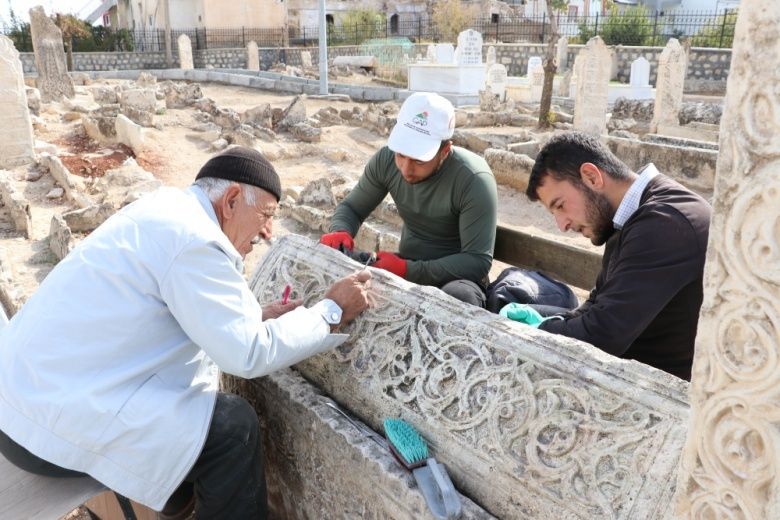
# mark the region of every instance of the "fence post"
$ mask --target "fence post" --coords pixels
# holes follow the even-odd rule
[[[726,22],[728,17],[729,11],[729,9],[725,9],[724,12],[723,17],[723,21],[721,27],[719,46],[719,48],[723,48],[723,43],[725,31]]]
[[[594,36],[597,36],[598,34],[598,28],[599,14],[600,13],[596,12],[596,15],[594,31]]]
[[[358,40],[358,22],[356,22],[355,25],[355,44],[356,46],[359,45]]]
[[[306,28],[304,25],[302,29],[303,47],[306,47]]]
[[[418,44],[421,40],[422,34],[422,18],[419,18],[418,21],[418,35],[417,40]]]
[[[658,20],[659,13],[656,9],[655,14],[653,29],[653,33],[652,44],[654,47],[656,44]]]
[[[246,46],[245,37],[245,28],[246,27],[242,26],[242,47],[244,47]]]
[[[546,16],[546,12],[543,13],[542,24],[541,43],[544,43],[545,34]]]

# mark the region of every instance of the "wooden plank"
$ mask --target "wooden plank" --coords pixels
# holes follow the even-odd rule
[[[595,284],[596,278],[601,269],[602,257],[601,253],[566,244],[561,243],[549,238],[520,231],[503,226],[498,226],[494,259],[520,267],[541,271],[556,279],[583,289],[591,289]]]

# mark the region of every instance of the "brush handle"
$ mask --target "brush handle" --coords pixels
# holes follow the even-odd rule
[[[444,505],[447,519],[455,519],[460,517],[461,511],[461,504],[460,499],[448,474],[445,467],[430,457],[428,464],[440,491]]]
[[[461,514],[461,506],[460,499],[443,465],[438,464],[433,458],[429,458],[426,465],[414,470],[413,474],[431,512],[437,520],[451,520],[459,518]]]

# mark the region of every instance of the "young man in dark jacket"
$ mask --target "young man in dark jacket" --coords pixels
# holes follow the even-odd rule
[[[638,360],[689,381],[699,311],[702,301],[703,270],[707,245],[711,208],[704,199],[662,174],[651,163],[635,174],[611,153],[598,137],[572,132],[552,138],[538,156],[530,177],[526,194],[533,201],[540,201],[552,214],[561,230],[579,232],[596,245],[606,244],[601,271],[587,301],[572,311],[542,322],[540,329],[582,340],[616,356]]]

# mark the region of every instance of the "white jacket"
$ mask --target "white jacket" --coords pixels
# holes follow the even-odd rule
[[[242,276],[242,258],[220,229],[211,203],[198,187],[184,191],[166,187],[124,208],[92,233],[46,277],[39,289],[0,333],[0,429],[32,453],[59,466],[85,472],[117,492],[159,510],[191,469],[203,446],[210,423],[218,384],[218,368],[244,378],[258,377],[340,344],[346,336],[333,334],[322,316],[324,301],[310,309],[300,308],[275,320],[261,321],[261,309]]]

